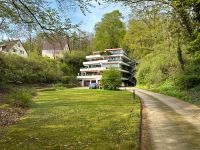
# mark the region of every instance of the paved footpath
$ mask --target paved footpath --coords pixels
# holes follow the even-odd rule
[[[135,88],[136,93],[144,102],[145,107],[146,105],[148,123],[151,141],[151,143],[153,150],[200,150],[200,107],[196,106],[180,100],[174,97],[167,96],[165,95],[152,92]],[[131,91],[134,89],[130,89]]]

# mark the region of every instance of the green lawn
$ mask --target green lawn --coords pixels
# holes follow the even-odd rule
[[[0,129],[0,149],[10,150],[12,149],[17,150],[21,150],[25,149],[29,150],[33,149],[37,150],[50,149],[60,150],[58,149],[77,150],[81,150],[85,149],[92,150],[105,150],[116,149],[123,150],[138,149],[138,133],[140,110],[140,104],[139,100],[133,101],[131,93],[126,91],[114,91],[92,90],[64,89],[66,90],[46,91],[40,92],[34,100],[36,104],[27,112],[29,113],[17,123],[7,128]]]

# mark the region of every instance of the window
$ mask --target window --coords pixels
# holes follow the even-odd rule
[[[19,44],[21,43],[16,44],[18,45],[18,47],[22,46]]]
[[[24,54],[24,51],[20,50],[20,54]]]

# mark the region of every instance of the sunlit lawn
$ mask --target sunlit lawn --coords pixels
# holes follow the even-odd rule
[[[23,119],[17,123],[5,129],[0,129],[0,149],[13,150],[33,149],[37,150],[48,149],[59,149],[80,150],[84,149],[93,150],[104,150],[115,149],[124,150],[137,149],[138,143],[138,129],[140,110],[140,105],[138,100],[134,101],[130,92],[124,91],[83,90],[67,89],[65,90],[48,91],[40,92],[39,94],[35,99],[35,104],[33,107]]]

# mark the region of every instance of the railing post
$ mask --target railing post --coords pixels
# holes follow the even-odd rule
[[[133,98],[135,101],[135,90],[133,90]]]

